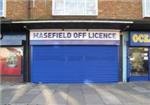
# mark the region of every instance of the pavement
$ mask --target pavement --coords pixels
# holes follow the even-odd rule
[[[33,84],[29,83],[25,84],[2,84],[0,87],[0,94],[1,92],[0,99],[0,105],[150,105],[150,82],[132,82],[128,83],[124,83],[104,84]]]

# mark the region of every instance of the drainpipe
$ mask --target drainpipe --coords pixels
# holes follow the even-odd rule
[[[29,45],[30,41],[29,37],[30,31],[28,27],[29,26],[24,25],[26,26],[23,26],[24,29],[26,33],[26,37],[25,48],[25,56],[24,54],[25,58],[24,56],[25,60],[24,59],[25,63],[25,67],[24,65],[25,68],[24,75],[24,82],[30,82],[31,80],[31,78],[30,73],[31,75],[30,70],[30,43]]]
[[[30,43],[29,38],[29,32],[30,34],[29,30],[30,31],[28,27],[28,25],[27,27],[26,25],[22,27],[24,28],[26,35],[25,47],[25,51],[24,55],[25,53],[24,57],[25,55],[24,59],[25,58],[24,62],[25,60],[25,65],[24,78],[24,82],[30,82],[31,81],[30,76],[30,48],[29,41]],[[30,20],[31,18],[31,0],[28,0],[27,3],[27,20]]]

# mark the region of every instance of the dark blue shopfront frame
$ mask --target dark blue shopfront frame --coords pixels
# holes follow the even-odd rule
[[[149,61],[148,59],[149,65],[149,71],[148,75],[142,76],[130,76],[130,74],[131,70],[130,72],[131,68],[130,70],[131,67],[129,63],[129,59],[127,55],[127,59],[128,59],[127,62],[128,60],[127,66],[128,70],[127,71],[128,76],[127,74],[128,78],[127,76],[129,82],[130,81],[141,81],[150,80],[150,42],[142,42],[144,41],[140,42],[139,41],[137,42],[133,41],[133,36],[135,35],[139,36],[140,35],[147,35],[148,36],[147,39],[149,37],[150,39],[150,32],[130,32],[129,39],[128,44],[127,42],[128,46],[127,50],[127,54],[128,56],[129,54],[129,47],[145,47],[149,48],[149,55],[148,53]]]
[[[149,60],[149,71],[148,75],[142,76],[130,76],[131,69],[129,68],[131,68],[129,60],[129,58],[127,56],[128,61],[127,65],[128,64],[127,66],[128,70],[127,72],[128,76],[128,81],[139,81],[150,80],[150,59]],[[150,58],[150,49],[149,47],[149,53],[148,57]],[[128,46],[127,54],[129,54],[129,48]]]

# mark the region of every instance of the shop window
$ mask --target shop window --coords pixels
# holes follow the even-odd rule
[[[0,0],[0,17],[5,17],[6,15],[6,0]]]
[[[130,52],[129,54],[130,58],[129,56],[130,60],[130,63],[129,63],[131,67],[130,66],[131,71],[130,76],[143,76],[148,75],[149,65],[148,67],[149,63],[149,55],[148,57],[149,49],[148,48],[140,47],[131,47],[129,48]]]
[[[21,47],[1,47],[0,50],[0,75],[15,75],[19,76],[21,75],[22,67],[22,62],[23,52],[23,48]]]
[[[150,0],[143,0],[143,17],[150,17]]]

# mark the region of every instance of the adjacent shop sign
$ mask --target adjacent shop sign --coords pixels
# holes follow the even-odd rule
[[[114,32],[104,31],[31,31],[30,34],[30,38],[31,42],[39,41],[38,42],[38,43],[42,43],[42,41],[44,41],[48,43],[63,44],[84,44],[82,43],[90,44],[94,44],[92,43],[99,44],[101,43],[106,44],[119,44],[120,36],[119,31]]]
[[[52,0],[52,15],[57,16],[97,16],[98,14],[98,0]]]
[[[150,32],[131,32],[130,37],[130,45],[133,46],[150,46]]]
[[[25,40],[26,40],[26,38],[25,33],[14,33],[16,34],[12,33],[2,33],[2,34],[0,41],[1,46],[2,45],[6,45],[4,46],[9,45],[22,45],[22,41]]]

